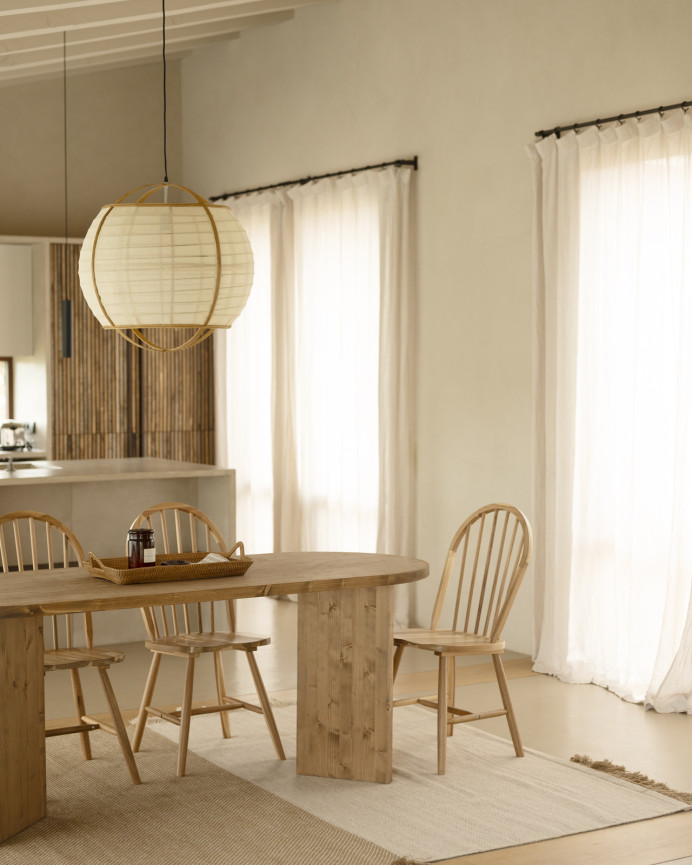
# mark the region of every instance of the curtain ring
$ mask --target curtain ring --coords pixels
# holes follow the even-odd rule
[[[619,126],[624,124],[623,114],[620,114],[617,119],[618,119]]]
[[[664,116],[664,111],[663,106],[660,106],[658,110],[659,116],[662,120]]]
[[[595,125],[600,132],[602,123],[601,119],[596,119],[595,121]]]
[[[636,119],[638,123],[639,123],[641,119],[641,115],[640,111],[636,111],[635,114]]]
[[[689,103],[682,103],[681,107],[683,111],[683,113],[687,114],[689,107]]]

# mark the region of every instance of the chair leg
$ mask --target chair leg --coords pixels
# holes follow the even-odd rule
[[[146,707],[150,705],[157,677],[162,655],[159,653],[154,653],[141,703],[134,734],[132,748],[133,752],[137,752],[140,746],[147,719]]]
[[[134,784],[140,784],[141,782],[122,716],[119,709],[106,667],[98,667],[105,694],[110,710],[117,737],[132,780]]]
[[[189,736],[195,664],[196,656],[192,655],[188,658],[185,685],[180,718],[180,731],[178,757],[177,776],[182,778],[185,774],[185,770]]]
[[[447,705],[448,657],[444,654],[439,655],[438,684],[437,737],[438,774],[444,775],[446,767],[447,709]]]
[[[71,669],[70,674],[75,708],[76,718],[79,724],[83,723],[82,718],[86,713],[81,682],[78,669]],[[79,734],[84,758],[86,760],[92,759],[89,735],[88,730]]]
[[[504,707],[507,712],[507,721],[517,757],[523,757],[524,753],[518,729],[504,669],[500,655],[493,654],[492,659]]]
[[[285,754],[273,714],[270,702],[254,656],[254,650],[248,650],[245,652],[254,682],[259,700],[263,710],[265,720],[273,743],[279,760],[285,760]]]
[[[227,609],[228,621],[229,628],[231,632],[236,632],[236,615],[235,600],[229,600]]]
[[[447,680],[447,707],[455,707],[455,694],[456,664],[456,658],[453,656],[448,659]],[[453,716],[449,714],[447,728],[447,736],[453,736],[454,724],[450,723]]]
[[[403,653],[405,646],[401,644],[396,646],[394,655],[393,664],[393,681],[395,681],[397,676]]]
[[[217,692],[219,705],[222,705],[226,696],[225,681],[223,662],[221,652],[214,652],[213,655]],[[229,739],[231,735],[228,712],[223,711],[219,712],[223,738]]]

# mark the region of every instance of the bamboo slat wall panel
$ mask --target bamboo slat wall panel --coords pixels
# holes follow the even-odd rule
[[[133,425],[132,402],[139,399],[137,377],[133,375],[131,347],[115,333],[104,331],[91,313],[83,298],[78,281],[78,263],[80,247],[76,245],[52,244],[51,249],[51,315],[53,402],[51,424],[52,454],[54,459],[112,458],[134,456],[132,434],[138,431]],[[64,298],[72,300],[73,322],[73,357],[62,358],[61,302]]]
[[[158,456],[163,452],[169,453],[171,459],[193,459],[189,455],[194,454],[194,462],[213,463],[214,455],[213,340],[208,339],[192,349],[170,353],[140,352],[142,400],[142,456]],[[179,344],[195,331],[189,330],[174,329],[150,334],[161,346],[170,347]]]
[[[83,298],[78,281],[79,245],[52,244],[51,249],[51,312],[53,400],[51,422],[52,455],[54,459],[112,458],[146,456],[212,464],[214,456],[213,343],[209,339],[192,349],[166,354],[139,350],[115,333],[101,328]],[[60,302],[66,298],[72,300],[73,320],[73,357],[62,358]],[[174,330],[164,336],[171,345],[182,339],[181,331]]]

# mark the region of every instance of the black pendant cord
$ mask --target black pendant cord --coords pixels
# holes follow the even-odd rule
[[[623,123],[627,119],[635,118],[638,120],[644,116],[659,113],[662,117],[665,112],[682,109],[686,112],[688,107],[692,106],[692,101],[686,101],[680,103],[627,113],[620,114],[620,115],[562,126],[558,126],[547,130],[542,130],[535,132],[535,136],[539,138],[545,138],[555,134],[559,139],[561,132],[572,131],[592,126],[599,126],[615,122]]]
[[[166,23],[165,0],[162,0],[162,49],[163,71],[163,139],[164,161],[164,182],[168,183],[167,150],[167,98],[166,53]]]
[[[67,80],[66,47],[66,33],[64,30],[63,35],[63,123],[64,165],[64,214],[65,236],[65,244],[67,247],[69,233],[68,230],[68,177],[67,154]]]
[[[62,358],[71,358],[73,351],[72,302],[67,296],[68,241],[69,236],[68,225],[68,172],[67,149],[67,73],[66,50],[66,32],[63,31],[63,131],[64,195],[64,222],[65,234],[62,295],[61,311]]]
[[[363,172],[369,170],[374,170],[391,166],[403,166],[408,165],[412,166],[414,170],[418,170],[418,157],[416,156],[411,159],[403,159],[395,160],[374,165],[370,165],[313,176],[309,176],[301,179],[286,181],[231,193],[225,193],[209,197],[209,201],[216,201],[238,196],[280,188],[290,186],[304,185],[313,181]]]

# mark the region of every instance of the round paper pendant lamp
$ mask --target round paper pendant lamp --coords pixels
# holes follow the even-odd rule
[[[175,184],[161,183],[133,189],[114,204],[103,207],[89,228],[80,254],[79,277],[83,294],[91,310],[104,328],[116,330],[127,340],[140,347],[161,351],[179,350],[197,344],[218,328],[229,328],[244,308],[252,286],[254,271],[252,250],[245,230],[227,206],[208,203],[193,191]],[[142,333],[141,328],[195,328],[195,333],[175,348],[163,348]],[[168,188],[179,189],[193,198],[191,203],[150,202],[152,194]],[[128,203],[124,200],[137,193],[142,193],[136,201]]]

